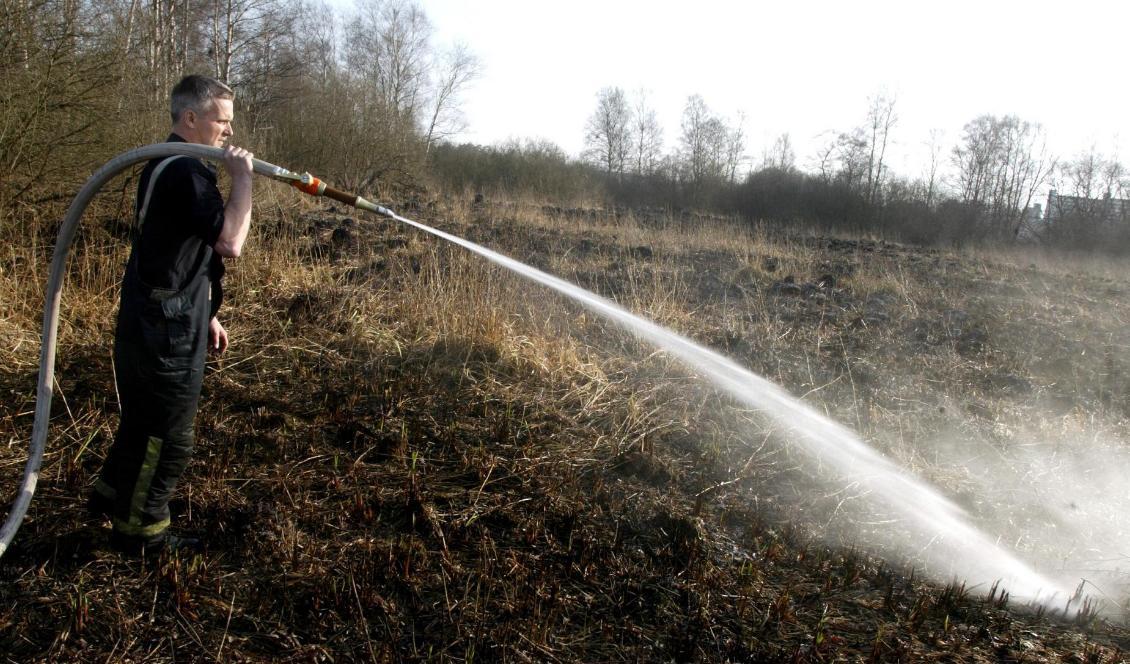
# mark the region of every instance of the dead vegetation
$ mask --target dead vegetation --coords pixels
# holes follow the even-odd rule
[[[109,352],[116,282],[126,249],[111,206],[86,222],[64,299],[55,418],[39,492],[12,549],[0,562],[0,645],[9,661],[928,661],[1115,662],[1129,642],[1124,628],[1085,604],[1062,612],[1026,610],[1000,590],[933,583],[898,561],[883,561],[864,527],[821,520],[836,498],[811,490],[812,472],[757,414],[738,410],[683,367],[582,309],[460,251],[408,229],[341,210],[305,209],[277,190],[263,188],[254,244],[229,272],[227,321],[234,347],[209,370],[198,428],[198,450],[173,509],[181,529],[208,534],[206,554],[144,563],[109,552],[103,524],[89,522],[81,501],[117,421]],[[975,495],[973,479],[939,460],[933,445],[954,432],[1004,451],[1032,430],[1127,440],[1126,291],[1114,275],[1080,265],[1054,270],[1011,257],[907,249],[880,241],[784,235],[716,219],[681,219],[658,213],[571,213],[541,206],[475,204],[469,201],[439,202],[412,215],[588,287],[723,352],[824,409],[954,496]],[[0,365],[3,499],[10,502],[30,434],[46,249],[51,240],[33,232],[5,243],[0,328],[11,341]]]

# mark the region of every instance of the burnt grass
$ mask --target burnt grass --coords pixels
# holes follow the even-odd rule
[[[232,289],[232,308],[253,300],[279,324],[243,326],[257,348],[211,364],[198,421],[196,455],[172,507],[177,528],[206,537],[206,552],[137,561],[109,550],[107,525],[86,515],[83,499],[116,424],[108,328],[61,344],[50,451],[32,509],[0,566],[0,656],[6,661],[609,661],[814,662],[929,661],[1116,662],[1130,644],[1125,626],[1087,611],[1038,612],[999,593],[934,582],[859,545],[832,546],[800,521],[777,482],[736,471],[727,450],[699,445],[695,428],[669,428],[616,445],[597,444],[616,434],[615,426],[568,395],[568,377],[530,367],[481,339],[450,337],[379,353],[358,339],[341,313],[356,289],[392,288],[426,268],[434,241],[387,223],[322,209],[303,216],[297,259],[324,265],[332,278],[325,286],[278,298]],[[1126,304],[1124,285],[1085,275],[1053,275],[1030,266],[993,268],[953,254],[865,240],[794,236],[789,245],[813,257],[803,271],[770,254],[743,261],[720,249],[672,251],[586,229],[583,223],[527,225],[509,208],[481,208],[452,223],[442,207],[410,215],[559,274],[563,248],[576,262],[562,275],[611,298],[625,297],[624,284],[655,271],[675,271],[698,320],[720,316],[722,303],[762,307],[784,328],[821,328],[832,341],[812,353],[771,347],[748,328],[706,323],[684,331],[798,393],[839,376],[853,357],[854,398],[842,382],[825,393],[827,411],[865,433],[881,427],[869,415],[925,381],[959,387],[963,417],[990,419],[1006,405],[1039,397],[1040,404],[1125,418],[1129,400],[1121,357],[1075,351],[1111,331],[1057,318],[1055,307],[1077,311],[1091,300]],[[10,504],[30,434],[36,376],[26,363],[0,368],[0,423],[9,442],[3,457],[4,501]],[[878,259],[894,265],[922,288],[968,294],[962,300],[908,308],[897,293],[863,286],[858,270]],[[1046,320],[1013,320],[1001,313],[996,299],[1018,291],[1046,293]],[[942,352],[971,361],[942,371],[920,358]],[[1014,342],[1022,324],[1043,351],[1030,356]],[[921,419],[942,418],[945,408],[920,393]],[[607,368],[614,386],[631,378],[631,365]],[[568,211],[542,210],[540,219],[565,218]],[[605,342],[609,354],[632,342]]]

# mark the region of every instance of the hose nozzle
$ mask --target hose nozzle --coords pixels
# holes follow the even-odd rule
[[[263,162],[258,162],[262,167],[257,171],[279,181],[287,183],[302,192],[315,197],[324,197],[336,200],[350,206],[355,207],[389,217],[395,217],[391,210],[375,204],[357,195],[342,191],[329,186],[318,178],[307,172],[299,174],[284,168]]]
[[[298,176],[298,179],[290,180],[291,185],[303,192],[313,196],[321,196],[325,194],[326,190],[326,185],[321,180],[307,172]]]

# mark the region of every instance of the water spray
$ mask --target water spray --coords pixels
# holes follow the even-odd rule
[[[934,542],[943,542],[924,555],[938,565],[954,562],[955,555],[976,559],[976,564],[956,565],[971,584],[1001,582],[1014,597],[1045,605],[1073,594],[1067,587],[1042,575],[973,526],[963,510],[939,492],[879,454],[849,430],[790,395],[786,391],[727,358],[657,324],[633,314],[606,298],[477,244],[404,217],[359,196],[335,189],[307,173],[299,174],[255,158],[252,169],[257,173],[289,184],[310,195],[321,196],[393,219],[455,244],[564,295],[679,358],[736,401],[760,410],[793,436],[815,458],[829,461]],[[50,410],[61,294],[66,259],[80,219],[90,200],[108,180],[132,165],[158,157],[178,154],[217,161],[223,155],[220,148],[184,143],[163,143],[143,147],[118,155],[92,175],[73,201],[60,228],[51,264],[44,315],[38,391],[30,453],[18,495],[0,533],[0,557],[4,553],[24,517],[34,493],[45,446]]]

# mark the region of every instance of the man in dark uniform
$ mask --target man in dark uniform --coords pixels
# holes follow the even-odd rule
[[[197,158],[182,156],[152,159],[140,175],[132,248],[122,284],[113,355],[122,413],[119,427],[90,497],[90,510],[113,517],[112,545],[119,550],[138,553],[198,544],[195,540],[171,535],[168,502],[194,448],[193,426],[200,395],[206,352],[221,353],[228,347],[228,334],[216,317],[221,300],[222,257],[239,257],[250,227],[252,155],[244,149],[227,146],[222,161],[231,178],[231,190],[226,205],[217,187],[215,170]],[[171,93],[172,132],[166,141],[221,146],[232,137],[233,91],[215,79],[192,75],[181,80]]]

